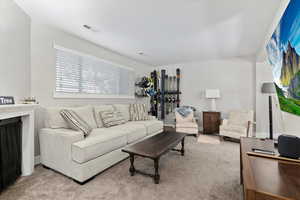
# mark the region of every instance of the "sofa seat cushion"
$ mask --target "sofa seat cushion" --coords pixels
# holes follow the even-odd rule
[[[135,124],[128,122],[130,123],[127,123],[120,125],[109,128],[109,129],[116,130],[123,130],[121,131],[126,132],[127,138],[127,143],[129,144],[136,141],[141,139],[146,136],[147,136],[147,131],[146,127],[142,124]]]
[[[240,134],[245,134],[247,130],[247,128],[242,126],[232,125],[221,125],[220,128],[221,131],[233,132],[242,133]]]
[[[107,153],[120,148],[126,145],[127,145],[127,137],[126,132],[120,129],[119,130],[115,129],[107,128],[97,128],[99,129],[94,129],[90,134],[90,135],[83,140],[72,144],[72,156],[73,160],[79,163],[83,163],[96,158]]]
[[[190,134],[198,134],[199,130],[198,132],[198,128],[184,128],[176,127],[176,132],[178,132]]]
[[[176,128],[193,128],[198,129],[198,127],[197,123],[193,122],[185,122],[181,123],[176,123]]]
[[[150,135],[155,133],[161,130],[163,130],[163,122],[158,120],[148,120],[144,121],[132,121],[127,123],[130,124],[141,124],[145,126],[146,127],[147,135]]]

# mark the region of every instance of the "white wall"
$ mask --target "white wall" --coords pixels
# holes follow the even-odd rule
[[[218,60],[200,62],[184,63],[168,66],[158,67],[161,69],[167,69],[167,73],[175,74],[175,68],[181,68],[182,74],[181,88],[182,94],[181,96],[182,100],[181,105],[190,105],[197,108],[200,119],[202,125],[202,117],[200,112],[210,109],[210,101],[204,97],[204,93],[205,89],[220,89],[221,94],[221,98],[216,101],[217,109],[222,112],[222,117],[226,117],[230,110],[243,109],[255,109],[255,92],[254,88],[255,82],[255,67],[254,62],[237,58],[232,59]]]
[[[31,95],[36,97],[42,108],[37,111],[36,124],[36,135],[38,130],[44,126],[44,120],[43,107],[64,105],[68,106],[75,105],[98,104],[125,103],[137,101],[134,99],[57,99],[53,98],[53,93],[55,89],[55,51],[52,45],[55,43],[61,46],[111,61],[133,68],[138,76],[149,74],[152,66],[142,64],[96,45],[92,43],[47,25],[44,25],[34,21],[32,21],[31,28]],[[36,155],[39,155],[39,149],[38,138],[36,137]]]
[[[30,94],[30,19],[19,7],[15,5],[14,1],[10,0],[1,0],[0,5],[0,96],[15,96],[15,101],[19,101],[25,97],[28,97]]]
[[[256,127],[260,137],[268,137],[269,130],[268,101],[268,97],[260,93],[262,82],[273,82],[272,67],[267,61],[264,62],[256,63],[257,69],[257,95],[256,93],[257,98],[256,100],[257,104],[256,109],[257,125]],[[295,135],[300,136],[300,117],[286,112],[281,112],[279,104],[278,99],[276,95],[274,95],[273,100],[274,100],[273,109],[273,129],[275,136],[283,133],[287,134],[291,134]]]
[[[32,20],[31,31],[31,92],[43,106],[48,106],[70,104],[95,103],[108,102],[115,101],[119,102],[124,100],[115,99],[111,100],[103,99],[85,99],[84,101],[81,99],[53,99],[53,93],[55,89],[55,50],[53,47],[54,43],[64,47],[88,54],[114,62],[133,68],[138,75],[143,75],[146,73],[151,71],[151,66],[140,63],[100,47],[92,43],[49,26],[40,24]]]

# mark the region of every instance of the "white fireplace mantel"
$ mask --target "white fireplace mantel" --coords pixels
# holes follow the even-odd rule
[[[5,119],[17,117],[21,117],[22,121],[22,176],[27,176],[32,174],[34,169],[34,108],[39,105],[25,104],[16,104],[12,105],[0,105],[0,120]]]

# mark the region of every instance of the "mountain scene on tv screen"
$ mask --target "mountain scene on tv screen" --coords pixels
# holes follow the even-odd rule
[[[273,68],[273,72],[274,80],[278,96],[281,109],[282,110],[293,114],[300,115],[300,8],[300,0],[291,0],[279,24],[267,46],[269,61]]]
[[[282,65],[280,76],[281,87],[277,87],[277,91],[281,107],[282,110],[291,113],[300,115],[300,58],[298,54],[296,53],[295,48],[291,47],[290,42],[289,44],[286,52],[283,52]]]

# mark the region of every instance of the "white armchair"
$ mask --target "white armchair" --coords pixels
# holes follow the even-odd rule
[[[254,112],[251,110],[243,111],[233,111],[229,113],[229,117],[228,119],[224,119],[221,126],[220,127],[220,136],[223,136],[233,138],[240,139],[240,137],[252,137],[253,128],[253,124]]]
[[[176,132],[180,132],[187,133],[187,134],[197,136],[198,134],[198,125],[196,119],[194,117],[194,112],[191,112],[188,116],[184,117],[182,117],[179,113],[175,111],[176,125]]]

